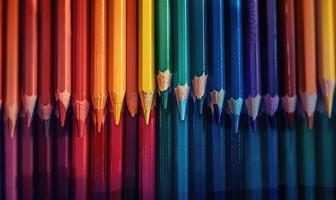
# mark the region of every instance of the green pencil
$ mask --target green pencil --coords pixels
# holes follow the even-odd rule
[[[156,67],[156,75],[159,94],[161,97],[161,102],[165,110],[167,105],[170,87],[172,78],[171,43],[171,0],[158,0],[156,3],[156,56],[157,60]]]

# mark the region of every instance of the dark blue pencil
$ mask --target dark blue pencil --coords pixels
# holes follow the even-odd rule
[[[190,118],[189,120],[190,124],[189,142],[190,144],[190,165],[189,169],[190,173],[190,199],[207,199],[207,169],[206,150],[207,152],[206,143],[206,129],[205,124],[206,126],[205,118],[200,113],[199,109],[199,105],[196,98],[193,96],[191,101]]]
[[[225,180],[226,168],[225,141],[226,141],[225,137],[225,133],[226,133],[224,124],[221,119],[220,124],[212,113],[208,115],[207,125],[208,123],[207,136],[207,157],[208,163],[207,167],[208,173],[208,181],[209,199],[220,200],[225,198],[226,190],[226,178]]]
[[[262,78],[262,91],[265,104],[268,115],[272,117],[278,109],[279,101],[279,82],[278,59],[278,47],[277,17],[277,0],[260,0],[261,7],[260,14],[261,24],[261,44],[262,42],[261,54],[263,59],[262,62],[262,68],[261,72]]]
[[[244,44],[245,48],[244,49],[245,67],[244,69],[245,73],[245,77],[244,81],[245,87],[244,89],[245,93],[245,103],[251,122],[252,126],[255,131],[256,127],[256,118],[257,118],[261,100],[261,87],[260,56],[260,51],[259,14],[259,0],[252,0],[250,1],[245,1],[244,4]]]
[[[241,0],[227,0],[228,16],[227,20],[228,28],[228,40],[227,46],[230,51],[228,51],[229,58],[228,67],[228,74],[229,86],[228,90],[229,94],[228,107],[228,111],[231,116],[232,120],[232,127],[235,133],[238,133],[240,116],[241,111],[243,103],[243,67],[243,52],[242,29],[242,9]]]
[[[189,144],[188,140],[189,118],[188,114],[185,115],[185,119],[181,120],[179,113],[179,110],[177,101],[174,101],[173,106],[173,134],[174,132],[173,139],[173,151],[174,161],[173,168],[174,172],[173,178],[174,176],[173,184],[175,197],[174,195],[173,199],[183,199],[187,200],[189,197],[189,159],[188,161],[189,156],[189,152],[188,148]],[[185,112],[188,113],[189,109]]]
[[[263,195],[263,191],[262,170],[263,172],[262,166],[261,131],[258,129],[254,129],[246,123],[245,126],[246,134],[244,134],[245,140],[244,138],[245,143],[244,147],[245,151],[245,176],[246,180],[245,183],[246,191],[245,198],[248,199],[255,200],[262,199]],[[250,119],[246,119],[247,122]]]
[[[209,31],[209,65],[208,69],[209,73],[209,89],[210,103],[212,114],[215,115],[216,122],[220,123],[223,107],[225,91],[225,43],[225,37],[224,33],[225,31],[224,23],[225,25],[224,16],[224,0],[208,0],[209,18],[208,17],[209,23],[208,29]]]

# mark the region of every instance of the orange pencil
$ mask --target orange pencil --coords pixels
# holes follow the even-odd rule
[[[298,29],[297,33],[298,47],[298,68],[299,88],[302,105],[305,113],[308,119],[309,128],[313,127],[314,114],[316,106],[317,96],[316,64],[316,51],[315,18],[315,4],[314,0],[298,0],[296,8],[297,8],[297,17],[296,15]]]
[[[127,56],[126,63],[126,82],[127,80],[126,89],[126,101],[128,110],[133,118],[136,115],[138,110],[138,104],[139,99],[137,89],[138,88],[137,83],[137,33],[137,18],[137,0],[127,0],[126,7],[127,12],[126,23],[126,58]]]
[[[49,131],[50,125],[50,120],[53,110],[53,81],[54,49],[54,42],[52,42],[54,37],[53,21],[53,17],[52,0],[44,0],[39,2],[39,15],[42,17],[39,17],[39,84],[38,93],[39,91],[38,113],[40,118],[44,125],[44,130],[47,137]]]
[[[58,110],[58,115],[62,127],[64,126],[66,115],[68,108],[70,99],[71,91],[71,0],[57,0],[56,7],[56,60],[55,94],[55,98],[57,102]]]
[[[37,30],[38,20],[37,16],[38,12],[38,0],[23,0],[23,15],[22,45],[22,56],[21,86],[22,108],[23,116],[26,121],[27,126],[30,127],[31,122],[37,98],[38,82],[38,28]]]
[[[114,119],[117,126],[120,120],[126,89],[126,0],[114,0],[109,2],[108,23],[109,21],[108,30],[108,50],[109,54],[108,58],[108,90],[111,106],[112,104]]]
[[[2,80],[3,62],[3,51],[4,45],[3,45],[4,27],[4,9],[3,10],[4,4],[4,0],[0,0],[0,33],[0,111],[2,107],[3,96],[2,92],[3,92],[2,86],[3,88]]]
[[[19,0],[9,0],[6,4],[6,12],[5,49],[5,57],[4,80],[4,106],[5,110],[4,117],[4,149],[4,166],[3,170],[4,178],[4,184],[5,199],[16,199],[18,190],[17,185],[18,166],[17,163],[17,137],[16,124],[20,105],[19,78],[19,7],[20,9]]]
[[[107,99],[108,94],[107,93],[107,0],[93,0],[92,22],[92,44],[91,49],[93,50],[92,54],[91,80],[91,98],[94,110],[95,124],[98,132],[100,132],[101,127],[104,122],[105,116],[105,107]]]

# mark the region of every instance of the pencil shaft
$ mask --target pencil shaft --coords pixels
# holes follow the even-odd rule
[[[144,116],[140,114],[139,119],[139,181],[138,183],[139,199],[143,199],[154,200],[155,198],[155,167],[156,169],[155,160],[155,156],[156,148],[155,150],[156,136],[155,128],[156,122],[156,109],[157,108],[153,107],[148,124],[146,124]]]
[[[157,168],[157,178],[156,176],[157,184],[157,196],[158,198],[167,200],[172,199],[173,195],[173,186],[172,188],[173,180],[173,171],[172,167],[173,161],[172,151],[173,153],[172,122],[172,99],[169,95],[166,110],[163,106],[163,104],[158,105],[157,122],[157,154],[156,158]],[[162,96],[159,98],[163,98]]]
[[[1,10],[0,19],[0,108],[2,107],[3,95],[3,70],[4,58],[3,54],[4,50],[4,34],[5,30],[4,23],[5,12],[4,7],[5,5],[4,0],[0,0],[0,12]]]
[[[77,133],[85,132],[81,126],[85,126],[86,120],[88,116],[90,102],[89,85],[89,5],[89,0],[74,0],[72,6],[73,17],[72,20],[72,32],[74,36],[72,40],[72,93],[72,103],[74,111],[75,120],[78,122],[74,125],[79,129]]]
[[[18,145],[19,153],[18,162],[20,166],[19,177],[20,192],[19,193],[21,198],[28,199],[33,199],[34,189],[33,177],[34,167],[34,150],[33,146],[34,146],[33,126],[28,127],[25,121],[21,117],[20,123],[20,127],[19,136],[18,140],[19,146]]]
[[[50,134],[46,138],[44,127],[42,122],[38,122],[38,132],[36,148],[37,148],[37,177],[36,196],[40,199],[51,199],[53,195],[53,162],[54,158],[53,153],[53,133],[54,133],[53,129],[50,130]]]
[[[127,28],[126,35],[126,72],[126,100],[129,112],[132,114],[133,118],[137,112],[138,108],[138,95],[137,91],[138,89],[137,82],[138,84],[137,73],[137,57],[138,59],[137,50],[137,34],[138,30],[137,21],[138,20],[137,15],[137,2],[139,1],[133,0],[127,0],[126,4],[126,30]]]
[[[108,165],[108,198],[111,199],[122,199],[122,186],[123,164],[123,124],[124,120],[123,119],[123,114],[121,117],[120,121],[118,125],[115,124],[115,120],[113,116],[112,110],[110,108],[109,119],[109,131],[108,158],[109,156]]]
[[[138,196],[137,195],[137,178],[138,170],[137,165],[138,143],[138,116],[132,117],[129,112],[125,112],[126,117],[125,115],[124,132],[124,142],[123,173],[123,198],[129,200],[133,199]]]
[[[77,128],[75,119],[73,119],[72,122],[71,153],[71,195],[70,193],[72,199],[82,200],[87,199],[88,195],[89,167],[89,145],[90,125],[88,121],[89,120],[85,120],[83,125],[82,134],[77,133],[81,130]]]
[[[90,181],[89,198],[92,199],[103,199],[101,200],[107,199],[107,123],[102,125],[101,132],[98,133],[96,128],[93,127],[92,130],[93,134],[91,134],[90,141],[90,177]]]

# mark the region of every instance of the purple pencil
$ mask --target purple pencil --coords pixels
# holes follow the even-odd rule
[[[245,28],[244,32],[245,56],[245,99],[245,103],[251,122],[254,131],[256,128],[256,120],[257,118],[261,100],[261,96],[260,61],[260,44],[259,21],[259,0],[252,0],[250,1],[245,1],[244,10],[245,8],[245,22],[244,26]]]

